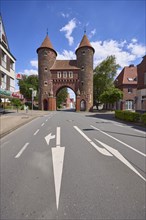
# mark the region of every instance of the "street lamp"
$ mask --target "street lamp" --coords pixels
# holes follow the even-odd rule
[[[33,88],[30,88],[28,89],[32,91],[32,112],[33,110],[33,90],[34,92]]]

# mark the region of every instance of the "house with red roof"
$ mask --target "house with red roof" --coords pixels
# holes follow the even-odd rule
[[[123,99],[118,102],[116,106],[116,109],[127,110],[135,110],[136,106],[137,87],[137,66],[134,66],[132,63],[131,65],[124,67],[115,80],[115,84],[116,88],[119,88],[123,93]]]

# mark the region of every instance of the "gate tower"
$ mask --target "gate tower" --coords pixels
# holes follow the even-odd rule
[[[52,111],[56,110],[56,97],[59,90],[64,87],[68,87],[72,89],[76,96],[76,111],[91,111],[93,106],[93,61],[94,49],[91,45],[85,33],[79,45],[75,52],[76,54],[76,60],[56,60],[57,53],[54,49],[48,35],[45,38],[41,46],[37,49],[38,57],[38,64],[39,86],[39,109],[42,110],[52,110]]]

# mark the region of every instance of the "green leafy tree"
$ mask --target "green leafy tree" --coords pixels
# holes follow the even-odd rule
[[[11,100],[11,104],[16,107],[18,113],[18,110],[22,104],[21,103],[20,99],[15,98]]]
[[[111,87],[109,88],[101,94],[100,99],[102,102],[103,103],[108,103],[113,105],[113,104],[121,99],[122,99],[123,95],[123,92],[117,88],[113,87]]]
[[[68,95],[67,88],[64,88],[60,90],[57,95],[57,108],[60,108],[62,105],[66,100]]]
[[[93,83],[93,92],[94,106],[95,104],[98,110],[98,107],[101,103],[101,97],[102,93],[108,89],[109,88],[113,86],[114,79],[116,75],[117,71],[117,69],[120,67],[117,63],[116,65],[116,60],[115,56],[108,56],[105,60],[100,63],[94,70]]]
[[[37,75],[33,75],[27,76],[28,75],[23,75],[21,80],[19,80],[18,84],[20,89],[20,93],[25,97],[23,98],[30,99],[31,99],[32,95],[32,91],[28,88],[34,88],[32,89],[37,91],[37,97],[36,95],[35,100],[38,100],[38,77]]]

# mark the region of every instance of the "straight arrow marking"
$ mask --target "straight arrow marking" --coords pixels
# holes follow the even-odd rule
[[[132,170],[145,181],[146,181],[146,180],[132,165],[127,161],[129,160],[127,160],[123,157],[121,153],[119,153],[119,151],[113,148],[102,142],[97,140],[98,139],[94,139],[103,146],[109,151],[117,158]]]
[[[54,179],[55,186],[56,202],[56,206],[58,210],[59,205],[59,201],[61,185],[62,175],[63,169],[64,157],[65,151],[65,147],[60,147],[60,127],[57,127],[56,132],[56,148],[52,148],[52,157],[53,163]]]

